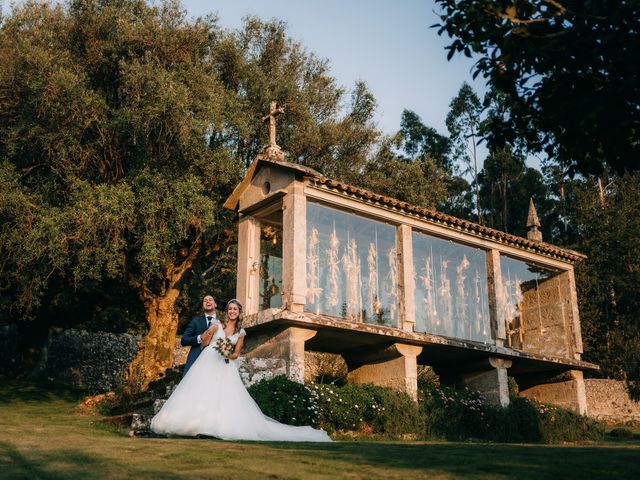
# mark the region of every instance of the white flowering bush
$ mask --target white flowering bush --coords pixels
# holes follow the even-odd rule
[[[390,436],[397,436],[409,433],[420,434],[422,430],[422,424],[419,409],[409,396],[391,389],[372,385],[349,384],[339,387],[333,385],[313,384],[309,387],[315,393],[319,410],[319,421],[321,426],[331,432],[336,431],[356,431],[367,434],[382,434]]]
[[[248,391],[259,406],[264,414],[280,422],[292,425],[305,425],[316,426],[318,422],[318,406],[315,393],[306,386],[288,379],[285,375],[281,375],[270,379],[265,379],[249,387]]]

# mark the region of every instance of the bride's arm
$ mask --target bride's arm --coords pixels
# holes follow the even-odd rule
[[[229,358],[233,360],[237,359],[240,354],[242,348],[244,343],[244,336],[241,336],[238,340],[235,346],[235,348],[233,353]]]

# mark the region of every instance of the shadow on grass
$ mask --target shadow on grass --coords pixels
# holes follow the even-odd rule
[[[340,460],[350,464],[384,468],[422,470],[437,473],[444,473],[467,478],[513,478],[538,480],[564,478],[609,478],[615,471],[615,479],[640,478],[640,448],[627,448],[615,446],[549,446],[470,443],[466,444],[448,443],[430,444],[357,443],[353,442],[306,446],[282,444],[273,444],[275,448],[287,450],[298,449],[300,453],[318,460],[327,459]]]
[[[137,472],[132,466],[109,459],[104,459],[76,450],[58,450],[54,452],[30,451],[30,455],[38,460],[28,459],[9,444],[0,441],[0,469],[2,478],[69,479],[105,478],[126,478],[140,474],[145,478],[177,479],[183,477],[163,470],[155,470],[145,467]]]
[[[86,395],[86,392],[50,382],[28,382],[17,380],[5,380],[0,391],[0,403],[10,403],[14,402],[27,403],[43,403],[57,401],[76,402]]]

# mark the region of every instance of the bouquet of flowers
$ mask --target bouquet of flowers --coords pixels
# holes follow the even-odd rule
[[[229,363],[229,357],[233,354],[235,347],[233,343],[229,339],[225,338],[219,338],[214,346],[215,350],[225,359],[225,363]]]

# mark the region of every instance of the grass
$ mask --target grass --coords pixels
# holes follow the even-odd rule
[[[39,385],[17,382],[3,382],[0,386],[0,479],[33,478],[38,479],[134,478],[139,479],[217,478],[228,479],[330,479],[338,478],[361,479],[503,479],[640,478],[640,442],[610,442],[585,446],[555,446],[428,442],[376,442],[348,441],[325,444],[226,442],[207,439],[168,439],[132,438],[114,428],[102,426],[100,415],[80,413],[77,407],[81,394],[51,385]]]

